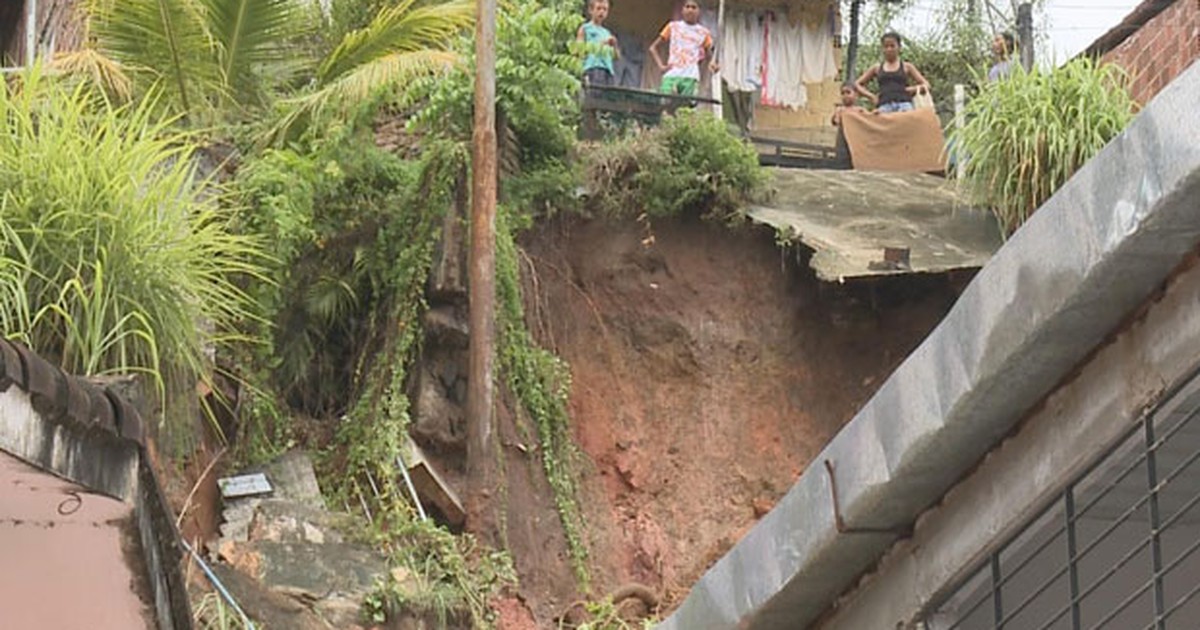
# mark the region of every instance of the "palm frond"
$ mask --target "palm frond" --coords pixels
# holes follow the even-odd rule
[[[398,52],[380,58],[356,68],[310,94],[284,101],[286,112],[268,133],[268,142],[274,144],[287,136],[289,130],[302,120],[319,116],[329,110],[344,111],[369,98],[380,90],[401,84],[415,77],[444,71],[461,61],[459,54],[446,50],[419,50],[408,52]]]
[[[73,76],[89,82],[120,101],[130,101],[133,93],[133,81],[119,62],[99,51],[91,48],[84,48],[79,50],[55,55],[49,65],[49,69]]]
[[[321,64],[317,73],[318,86],[329,84],[358,69],[399,54],[431,50],[445,50],[456,34],[474,22],[474,0],[458,0],[415,7],[417,0],[401,0],[398,4],[383,9],[365,28],[349,33]]]
[[[184,111],[191,110],[194,85],[213,84],[214,72],[212,50],[195,0],[92,0],[89,7],[91,33],[102,51],[127,67],[151,73],[178,102]]]
[[[256,70],[286,65],[292,54],[285,45],[289,38],[300,30],[301,5],[295,0],[199,0],[202,6],[205,26],[214,43],[222,81],[231,88],[232,93],[246,95],[256,91]]]

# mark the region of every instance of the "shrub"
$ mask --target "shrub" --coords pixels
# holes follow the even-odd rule
[[[240,228],[273,243],[279,259],[270,267],[274,285],[256,288],[255,295],[273,328],[263,331],[271,357],[259,357],[275,388],[293,406],[320,417],[344,412],[351,396],[350,385],[357,362],[370,343],[366,329],[376,303],[390,295],[387,278],[397,258],[380,239],[388,224],[415,221],[425,206],[414,201],[416,165],[374,147],[369,139],[360,135],[303,153],[290,149],[268,150],[244,163],[235,182],[243,207]],[[400,247],[414,234],[390,234]]]
[[[574,142],[574,125],[578,117],[577,95],[583,59],[572,52],[576,30],[582,21],[577,6],[564,0],[531,0],[523,3],[502,3],[498,11],[496,29],[496,99],[501,119],[514,133],[523,166],[533,167],[564,158]],[[463,37],[456,45],[462,57],[473,60],[442,75],[415,80],[408,94],[410,101],[426,103],[413,122],[416,127],[455,139],[470,138],[473,106],[474,82],[473,40]]]
[[[1016,69],[1008,80],[989,84],[967,107],[968,122],[960,132],[951,133],[953,140],[968,158],[964,171],[965,182],[977,200],[993,210],[1006,234],[1011,234],[1085,163],[1097,153],[1130,122],[1136,107],[1126,89],[1127,78],[1119,67],[1108,65],[1098,65],[1089,59],[1077,59],[1056,69],[1025,72]]]
[[[722,121],[708,114],[685,110],[673,117],[666,118],[661,126],[613,143],[598,146],[583,156],[585,185],[591,196],[588,206],[605,214],[635,216],[643,212],[650,216],[666,216],[692,210],[706,215],[725,218],[733,217],[744,203],[762,191],[767,178],[753,147],[730,132]]]
[[[259,264],[263,257],[257,240],[232,233],[209,183],[197,175],[190,138],[170,130],[170,121],[155,121],[151,102],[117,109],[99,103],[81,88],[70,92],[35,72],[24,76],[17,89],[0,89],[0,275],[0,325],[6,335],[20,339],[68,371],[89,374],[136,371],[150,373],[164,392],[162,376],[178,375],[187,389],[208,370],[207,349],[229,338],[236,324],[252,317],[248,298],[235,282],[236,277],[262,278]]]

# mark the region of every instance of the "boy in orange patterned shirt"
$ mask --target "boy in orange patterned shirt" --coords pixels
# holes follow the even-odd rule
[[[714,59],[710,64],[710,70],[717,71],[715,59],[712,55],[713,41],[710,31],[699,23],[700,9],[697,0],[685,0],[682,11],[683,19],[669,22],[650,46],[649,51],[660,69],[665,71],[661,86],[662,92],[687,96],[697,95],[700,76],[699,64],[702,58]],[[668,42],[669,50],[668,63],[664,64],[658,50],[658,45],[664,41]]]

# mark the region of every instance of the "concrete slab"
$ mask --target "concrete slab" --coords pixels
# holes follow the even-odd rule
[[[752,207],[748,213],[753,221],[773,227],[783,239],[800,242],[816,251],[810,263],[821,280],[837,282],[860,277],[924,272],[931,273],[982,267],[1002,244],[1001,232],[990,212],[966,206],[946,179],[918,173],[886,173],[840,170],[772,169],[773,185],[777,192],[770,202]],[[909,249],[909,269],[871,265],[883,261],[885,248]]]

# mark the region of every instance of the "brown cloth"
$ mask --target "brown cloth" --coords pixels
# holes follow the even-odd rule
[[[848,112],[842,116],[842,126],[850,151],[853,167],[857,170],[903,172],[936,172],[945,170],[944,156],[944,139],[939,119],[933,109],[918,109],[913,111],[887,114]]]

